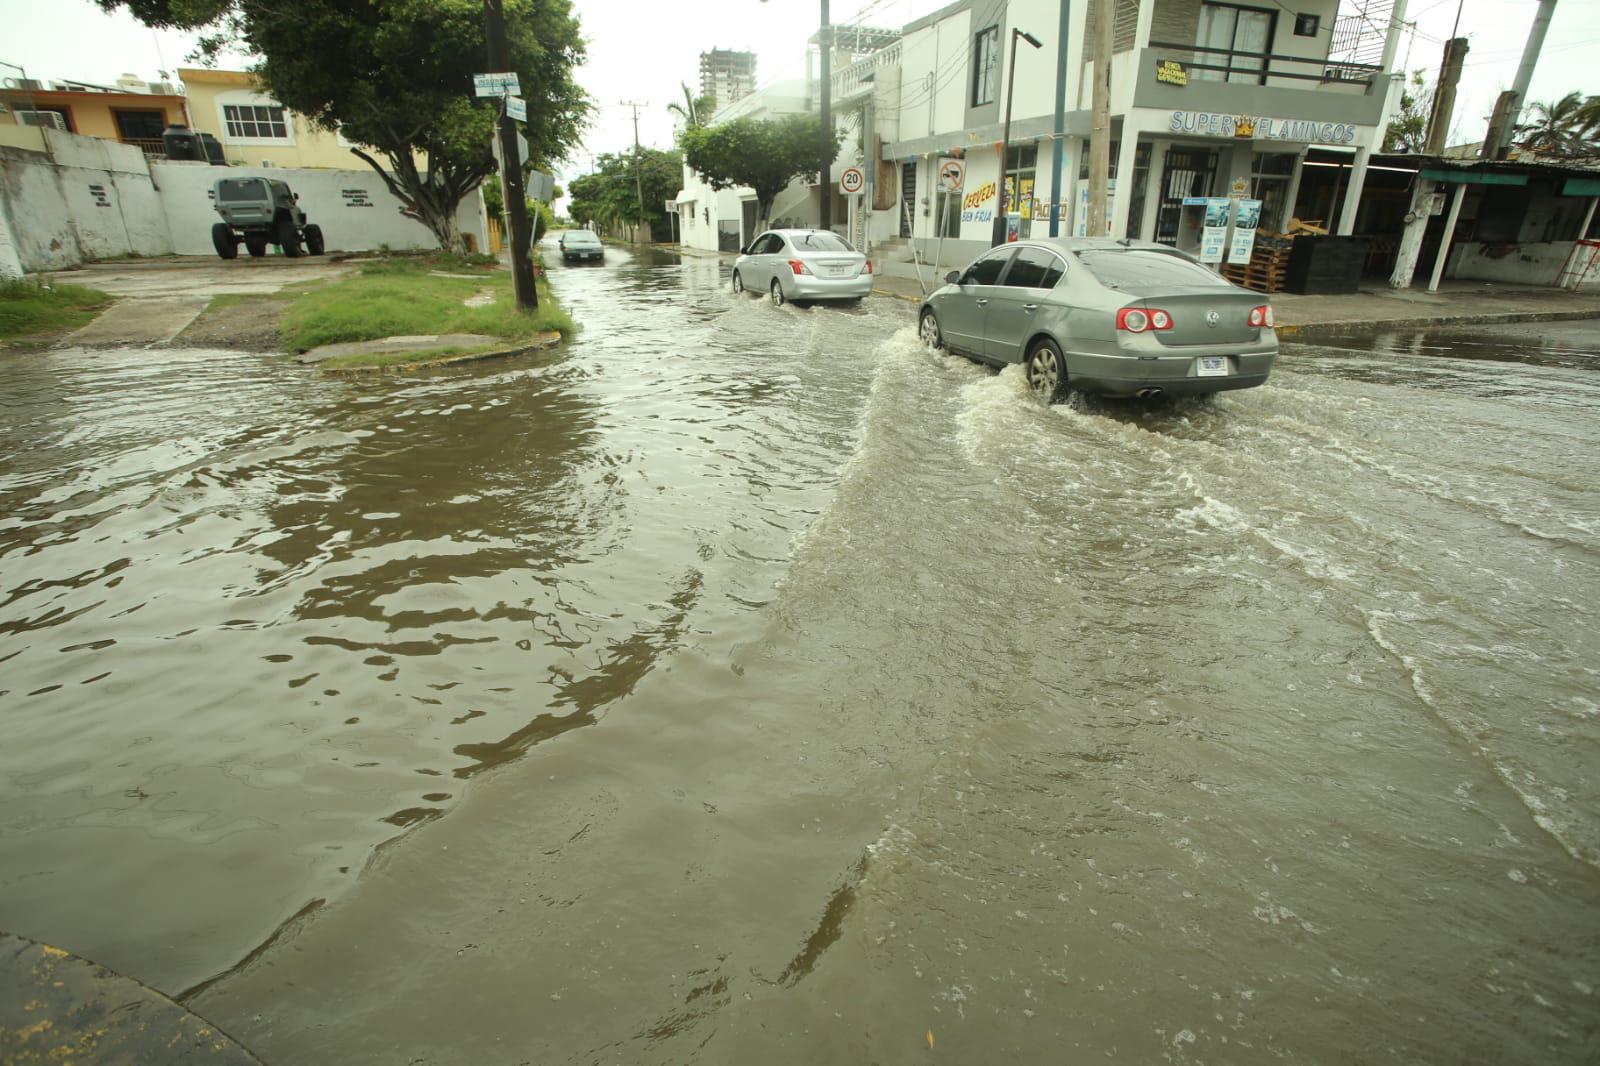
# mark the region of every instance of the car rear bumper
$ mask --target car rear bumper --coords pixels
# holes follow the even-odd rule
[[[1150,356],[1114,355],[1071,353],[1067,357],[1069,386],[1082,391],[1110,395],[1133,396],[1157,388],[1165,395],[1191,395],[1259,386],[1267,380],[1277,354],[1276,347],[1265,351],[1218,351],[1208,347],[1193,354]],[[1225,358],[1227,374],[1212,376],[1199,374],[1201,356]]]
[[[581,249],[576,250],[563,250],[562,255],[567,259],[598,259],[603,258],[603,251],[598,249],[587,250]]]
[[[854,299],[870,295],[874,275],[863,274],[853,278],[827,278],[808,275],[790,276],[781,280],[786,298],[796,300]]]

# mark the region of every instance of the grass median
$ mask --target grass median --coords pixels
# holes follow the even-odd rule
[[[360,263],[358,274],[303,294],[290,306],[281,326],[282,342],[291,351],[303,351],[334,343],[381,340],[387,337],[442,334],[480,334],[502,339],[508,348],[532,341],[538,334],[553,331],[568,337],[575,328],[541,277],[538,287],[539,309],[524,313],[516,308],[510,274],[457,256],[433,256],[384,259]],[[386,361],[427,362],[433,354],[413,353],[405,360],[353,356],[339,361],[339,365],[383,365]]]
[[[31,280],[0,280],[0,342],[25,342],[35,339],[46,339],[87,324],[99,310],[111,302],[111,296],[98,290],[72,285],[47,286]]]

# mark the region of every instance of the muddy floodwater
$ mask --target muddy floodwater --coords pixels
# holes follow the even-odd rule
[[[998,374],[918,346],[910,304],[876,297],[853,309],[797,308],[729,294],[722,264],[609,251],[605,265],[551,269],[581,335],[548,357],[374,377],[324,376],[262,356],[199,350],[55,351],[0,359],[0,928],[67,948],[174,994],[274,1063],[1594,1063],[1600,1055],[1600,327],[1595,322],[1289,344],[1268,387],[1164,407],[1093,401],[1043,409],[1015,369]]]

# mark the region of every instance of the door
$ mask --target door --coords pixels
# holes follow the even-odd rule
[[[1203,80],[1224,81],[1242,84],[1264,84],[1268,70],[1265,54],[1270,52],[1275,30],[1276,14],[1273,10],[1218,3],[1203,3],[1200,9],[1196,46],[1211,50],[1197,53],[1197,62],[1216,69],[1196,69],[1194,76]]]
[[[991,251],[970,265],[958,281],[959,291],[944,300],[938,310],[941,330],[947,344],[961,351],[983,358],[986,352],[985,332],[988,306],[997,289],[1001,273],[1016,249],[1007,247]]]
[[[901,176],[901,197],[899,231],[901,238],[908,238],[912,237],[911,220],[914,216],[916,193],[916,164],[913,160],[902,165]]]
[[[984,329],[985,341],[984,355],[990,360],[1005,363],[1021,362],[1024,356],[1023,346],[1036,328],[1041,303],[1064,275],[1065,265],[1057,255],[1043,248],[1029,246],[1020,248],[1001,281],[991,292]]]
[[[1160,189],[1160,197],[1155,230],[1155,242],[1176,245],[1183,198],[1210,195],[1216,171],[1217,155],[1216,150],[1181,147],[1174,147],[1167,150]]]
[[[746,258],[746,268],[749,272],[744,279],[745,287],[763,292],[767,291],[773,278],[777,252],[782,248],[782,238],[777,234],[769,232],[761,235],[752,243],[750,255]]]

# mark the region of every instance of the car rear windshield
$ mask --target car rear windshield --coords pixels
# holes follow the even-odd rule
[[[237,201],[260,200],[267,198],[264,186],[260,179],[225,179],[218,183],[218,198],[227,201]]]
[[[575,231],[567,235],[567,240],[572,243],[585,244],[600,244],[599,240],[593,233],[586,231]]]
[[[1077,252],[1078,258],[1085,264],[1096,279],[1106,286],[1119,289],[1151,286],[1230,287],[1230,283],[1205,267],[1174,253],[1147,249],[1091,249]]]
[[[796,249],[804,251],[853,252],[853,248],[841,238],[831,233],[818,232],[794,235],[791,239]]]

